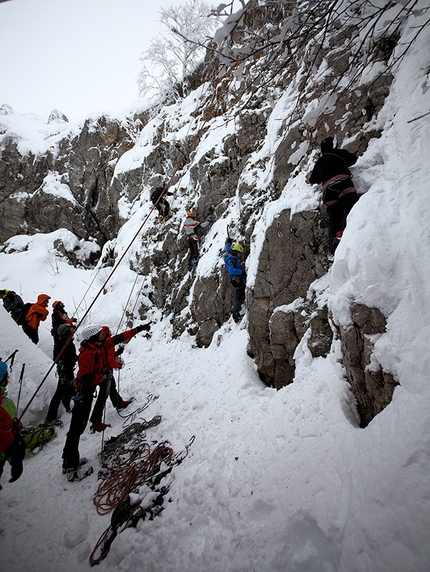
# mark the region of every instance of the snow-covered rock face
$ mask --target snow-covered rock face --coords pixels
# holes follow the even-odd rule
[[[216,82],[202,84],[180,103],[118,119],[106,117],[86,121],[83,126],[70,126],[58,115],[46,125],[37,124],[38,139],[22,133],[16,125],[13,112],[1,114],[0,213],[4,222],[0,230],[2,242],[16,234],[50,233],[60,228],[71,230],[80,240],[95,239],[101,248],[108,243],[110,255],[103,260],[111,265],[119,254],[114,247],[118,235],[139,232],[139,241],[127,263],[146,280],[150,301],[171,318],[175,337],[187,332],[194,336],[198,346],[209,346],[221,325],[229,318],[233,293],[223,268],[221,256],[227,232],[245,245],[248,282],[245,323],[249,333],[249,352],[254,358],[261,377],[267,385],[279,388],[294,381],[296,349],[304,338],[312,355],[327,355],[333,334],[326,297],[314,287],[326,275],[326,220],[320,208],[320,191],[305,180],[316,158],[321,139],[332,133],[338,144],[361,156],[384,127],[376,121],[393,80],[385,63],[396,44],[391,37],[367,61],[351,89],[345,74],[353,44],[361,43],[358,29],[338,24],[337,33],[327,38],[322,46],[317,43],[305,56],[301,51],[287,68],[280,66],[274,77],[264,58],[257,59],[246,69],[240,82],[231,74]],[[187,210],[194,209],[198,220],[211,222],[203,234],[199,266],[193,274],[187,274],[187,245],[181,229]],[[168,220],[158,220],[148,199],[152,188],[169,183],[171,212]],[[246,18],[250,30],[268,21],[263,8],[256,3],[254,16]],[[364,193],[370,186],[358,163],[356,181],[359,192]],[[269,27],[283,27],[283,10],[271,12]],[[364,370],[373,352],[369,339],[365,355],[356,362]],[[345,352],[350,352],[348,327],[339,328]],[[358,376],[347,368],[351,383]],[[358,396],[361,385],[352,383]],[[359,322],[357,336],[364,339]],[[381,384],[391,374],[384,372]]]

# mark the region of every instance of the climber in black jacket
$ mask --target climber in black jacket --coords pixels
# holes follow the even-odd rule
[[[323,203],[329,218],[329,251],[328,257],[331,261],[346,225],[347,216],[358,199],[357,192],[352,181],[352,174],[348,168],[357,162],[357,156],[343,149],[333,148],[333,137],[328,137],[320,143],[322,155],[317,161],[309,178],[309,184],[321,183],[323,192]]]

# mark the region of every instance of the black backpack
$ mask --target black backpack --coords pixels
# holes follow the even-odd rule
[[[21,325],[25,324],[25,319],[31,306],[33,305],[30,301],[29,303],[25,303],[22,307],[21,312],[17,320],[17,324],[23,326]]]

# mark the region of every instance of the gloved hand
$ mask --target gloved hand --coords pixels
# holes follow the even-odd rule
[[[117,357],[116,360],[116,361],[119,365],[119,368],[117,369],[122,369],[124,366],[124,362],[121,357]]]
[[[82,395],[83,384],[77,379],[73,380],[73,385],[74,395],[72,395],[71,399],[76,402],[77,401],[81,401],[83,396]]]
[[[139,333],[143,331],[149,331],[151,327],[151,323],[146,323],[148,324],[143,324],[136,327],[136,333]]]
[[[233,241],[233,239],[231,237],[227,237],[226,244],[230,244],[231,245]]]
[[[115,354],[115,356],[120,356],[124,351],[124,346],[120,346],[116,349]]]
[[[19,419],[20,418],[15,417],[12,421],[12,429],[11,429],[14,434],[20,434],[23,428],[23,426]]]

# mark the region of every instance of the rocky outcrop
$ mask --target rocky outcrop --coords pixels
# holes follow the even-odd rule
[[[207,347],[220,327],[229,319],[234,294],[221,263],[205,276],[186,274],[187,248],[178,212],[192,207],[200,221],[236,216],[234,223],[249,256],[255,226],[267,205],[279,199],[290,181],[300,173],[309,172],[321,139],[334,133],[339,143],[346,139],[350,151],[362,154],[371,138],[380,135],[371,126],[388,93],[392,76],[380,71],[395,47],[395,41],[377,48],[379,78],[370,73],[371,61],[362,76],[354,70],[354,88],[337,89],[342,76],[345,81],[351,61],[350,44],[361,30],[339,23],[326,42],[314,37],[295,58],[296,44],[270,60],[259,52],[254,61],[246,56],[241,79],[237,67],[209,82],[207,92],[187,119],[170,118],[163,108],[121,121],[103,117],[85,122],[78,134],[65,137],[44,154],[20,154],[16,140],[4,137],[1,142],[0,173],[0,243],[17,234],[47,233],[64,227],[81,239],[94,239],[100,247],[114,240],[125,221],[118,205],[149,197],[151,186],[175,185],[185,178],[187,188],[179,188],[178,207],[172,205],[171,217],[158,225],[153,222],[131,264],[140,275],[148,278],[149,300],[171,319],[173,335],[191,334],[198,346]],[[254,358],[261,379],[271,387],[281,388],[293,381],[295,372],[294,353],[303,339],[313,357],[323,357],[329,352],[333,335],[328,308],[313,294],[311,285],[326,273],[326,219],[312,200],[302,213],[281,208],[265,231],[264,243],[258,248],[255,279],[247,291],[249,354]],[[353,327],[340,332],[348,379],[354,391],[363,426],[390,401],[395,382],[390,373],[373,368],[371,337],[386,327],[378,311],[352,306]],[[253,1],[247,4],[246,26],[259,30],[255,37],[277,37],[293,5],[272,5]],[[222,66],[207,52],[205,73],[191,78],[194,89]],[[115,170],[120,159],[129,151],[137,151],[136,167]],[[139,133],[151,120],[154,129],[141,145],[149,145],[141,155]],[[67,124],[67,118],[55,109],[48,120],[50,124]],[[288,65],[283,64],[284,57],[292,58]],[[113,246],[110,264],[116,259]],[[2,107],[0,115],[12,112]]]
[[[378,413],[379,413],[391,402],[394,390],[398,383],[390,372],[386,372],[376,361],[373,354],[374,342],[386,330],[386,317],[376,308],[370,308],[361,304],[353,303],[351,309],[352,325],[347,328],[340,328],[342,351],[347,378],[356,400],[361,427],[366,427]]]
[[[129,129],[116,120],[101,116],[97,121],[87,119],[77,137],[67,136],[43,154],[34,155],[30,153],[21,156],[17,141],[11,139],[4,141],[0,158],[0,216],[4,222],[0,228],[0,242],[16,234],[48,233],[64,227],[80,238],[95,238],[100,246],[115,237],[123,221],[118,210],[118,202],[124,192],[123,188],[111,184],[116,162],[133,144]],[[49,118],[49,123],[67,122],[67,118],[55,110]]]
[[[247,296],[247,304],[249,319],[249,351],[256,361],[260,376],[266,384],[279,388],[292,382],[294,377],[294,352],[309,324],[312,315],[311,304],[304,304],[310,284],[326,273],[327,269],[324,263],[325,255],[326,232],[323,220],[319,212],[307,212],[295,213],[292,217],[290,210],[284,210],[277,216],[268,230],[261,250],[255,284]],[[323,321],[323,314],[318,314]],[[323,332],[328,331],[324,325]]]

